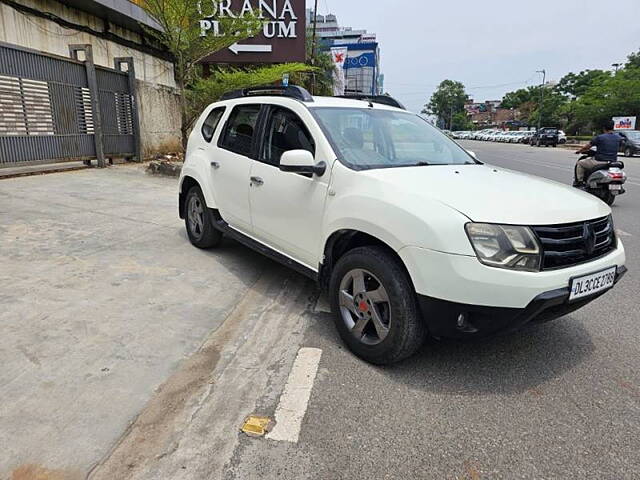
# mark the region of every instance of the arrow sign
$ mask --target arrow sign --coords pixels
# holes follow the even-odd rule
[[[254,53],[268,53],[272,52],[272,45],[242,45],[235,43],[227,48],[233,52],[236,55],[241,52]]]

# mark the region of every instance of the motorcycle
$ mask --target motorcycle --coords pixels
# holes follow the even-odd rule
[[[624,170],[624,163],[620,161],[614,161],[592,170],[584,185],[576,187],[596,196],[602,200],[610,206],[614,204],[616,197],[626,192],[623,186],[627,178]],[[596,155],[596,151],[591,150],[579,158],[580,161]]]

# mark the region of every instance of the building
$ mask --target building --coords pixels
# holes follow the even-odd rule
[[[469,100],[465,105],[465,110],[469,118],[476,128],[498,127],[505,128],[519,128],[527,126],[524,123],[520,122],[521,112],[516,109],[501,108],[501,101],[497,100],[491,100],[483,102],[476,102]]]
[[[172,59],[144,29],[160,29],[159,25],[136,4],[128,0],[1,0],[0,5],[0,80],[6,86],[4,102],[12,105],[13,113],[0,112],[0,142],[16,146],[27,136],[29,141],[49,145],[52,159],[90,157],[103,147],[107,156],[117,154],[118,150],[114,145],[119,142],[131,143],[128,137],[136,137],[138,155],[148,157],[158,152],[179,150],[181,140],[180,129],[181,120]],[[91,89],[91,74],[80,75],[82,63],[91,55],[97,82],[94,95]],[[24,85],[31,85],[35,89],[32,97],[37,98],[39,113],[29,107],[28,95],[24,93]],[[104,142],[93,150],[89,148],[91,137],[98,138],[98,122],[103,128]],[[67,140],[72,134],[84,147],[74,151]],[[29,58],[30,65],[15,65],[16,58]],[[1,162],[17,162],[6,150]],[[96,122],[93,113],[102,112],[102,121]],[[75,104],[74,111],[64,110],[65,106]],[[127,86],[124,73],[128,73],[131,83]],[[132,147],[123,147],[129,154]]]
[[[382,94],[384,90],[383,82],[385,77],[381,74],[380,59],[380,47],[375,33],[370,33],[365,30],[360,30],[349,27],[341,27],[335,14],[317,15],[316,33],[319,49],[324,52],[333,47],[346,47],[348,52],[345,64],[346,87],[348,93]],[[307,28],[313,28],[313,10],[307,8]]]

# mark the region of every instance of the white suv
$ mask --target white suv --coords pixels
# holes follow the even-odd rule
[[[392,363],[413,354],[427,337],[482,337],[557,318],[583,306],[610,289],[626,271],[624,248],[615,233],[609,207],[593,196],[564,185],[486,165],[415,114],[380,103],[389,100],[311,97],[305,89],[264,87],[231,93],[205,110],[191,134],[180,180],[179,209],[192,243],[199,248],[217,247],[225,234],[314,279],[328,291],[338,332],[355,354],[376,364]]]

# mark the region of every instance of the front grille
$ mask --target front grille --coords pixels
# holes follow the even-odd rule
[[[602,256],[608,253],[616,247],[616,238],[611,216],[592,220],[568,224],[532,227],[540,242],[543,251],[542,270],[548,270],[562,268],[571,266],[586,262]]]

